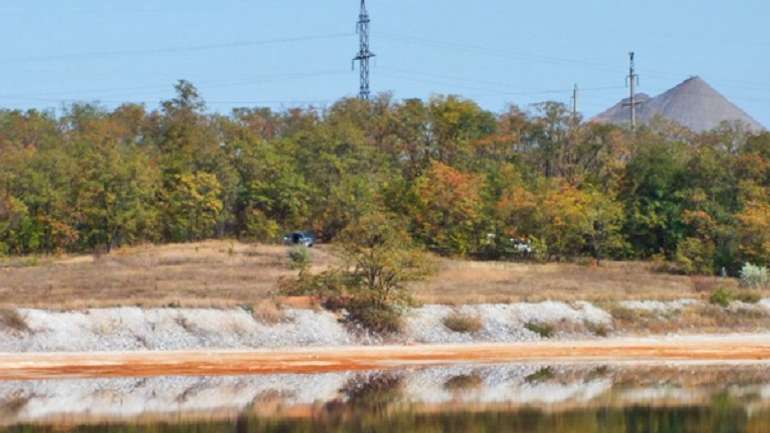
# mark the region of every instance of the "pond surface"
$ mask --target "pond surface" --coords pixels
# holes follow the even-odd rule
[[[228,377],[178,377],[0,382],[0,433],[23,432],[260,432],[428,432],[615,433],[669,432],[673,433],[742,432],[770,432],[770,371],[767,365],[692,365],[646,366],[513,364],[509,365],[463,365],[448,367],[425,367],[386,371],[335,373],[311,375],[271,375]]]

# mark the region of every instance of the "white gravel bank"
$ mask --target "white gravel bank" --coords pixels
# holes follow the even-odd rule
[[[0,352],[63,352],[219,349],[236,349],[379,344],[380,340],[350,332],[332,312],[317,310],[286,309],[284,321],[272,324],[260,322],[249,312],[239,308],[223,310],[211,309],[145,309],[119,308],[61,312],[32,309],[17,310],[30,330],[21,331],[5,326],[0,320]],[[606,311],[589,303],[542,302],[538,303],[488,304],[453,307],[441,305],[426,305],[406,313],[404,333],[389,343],[448,344],[455,343],[532,341],[542,337],[526,328],[527,323],[553,324],[560,328],[579,330],[588,326],[612,326],[612,316]],[[444,319],[455,312],[481,318],[482,330],[471,334],[454,332],[443,326]],[[693,304],[691,300],[667,302],[637,301],[622,304],[626,308],[664,313],[675,311]],[[764,300],[752,307],[770,310],[770,300]]]
[[[542,324],[569,323],[579,325],[586,323],[598,325],[611,325],[612,318],[609,313],[588,303],[579,302],[572,306],[562,302],[549,302],[536,303],[496,304],[466,305],[456,309],[442,305],[427,305],[409,312],[406,319],[406,336],[410,342],[429,344],[465,343],[480,342],[510,342],[539,340],[540,336],[525,327],[527,323],[535,322]],[[454,332],[443,326],[443,320],[456,311],[464,315],[480,318],[483,326],[481,331],[471,334]]]

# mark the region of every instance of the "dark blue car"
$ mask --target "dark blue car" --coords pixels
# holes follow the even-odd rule
[[[312,233],[308,232],[294,232],[284,236],[284,244],[289,245],[301,245],[307,247],[313,247],[316,241],[315,237]]]

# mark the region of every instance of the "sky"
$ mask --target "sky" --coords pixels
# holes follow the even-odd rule
[[[654,96],[697,74],[764,125],[770,126],[770,34],[766,30],[770,16],[770,3],[765,0],[639,0],[632,2],[613,0],[552,1],[468,0],[417,1],[413,0],[367,0],[372,22],[372,92],[390,92],[398,99],[455,93],[475,100],[486,109],[502,113],[511,103],[526,109],[535,103],[551,99],[569,104],[574,84],[579,87],[578,109],[589,118],[627,96],[628,51],[635,51],[641,91]],[[280,110],[299,105],[327,106],[340,98],[358,94],[358,72],[351,70],[351,60],[358,48],[355,28],[360,0],[131,0],[4,0],[0,6],[0,38],[5,41],[0,59],[0,108],[58,109],[71,101],[98,102],[110,109],[124,102],[139,102],[155,109],[161,100],[172,98],[174,82],[184,78],[196,84],[211,111],[226,113],[236,106],[267,106]]]

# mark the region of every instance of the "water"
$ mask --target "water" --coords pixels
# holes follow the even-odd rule
[[[627,432],[691,433],[770,432],[770,373],[767,365],[640,366],[515,364],[511,365],[464,365],[449,367],[429,367],[359,373],[351,372],[310,375],[276,375],[196,378],[188,377],[0,382],[0,433],[77,432],[285,432],[427,432],[604,433]]]

